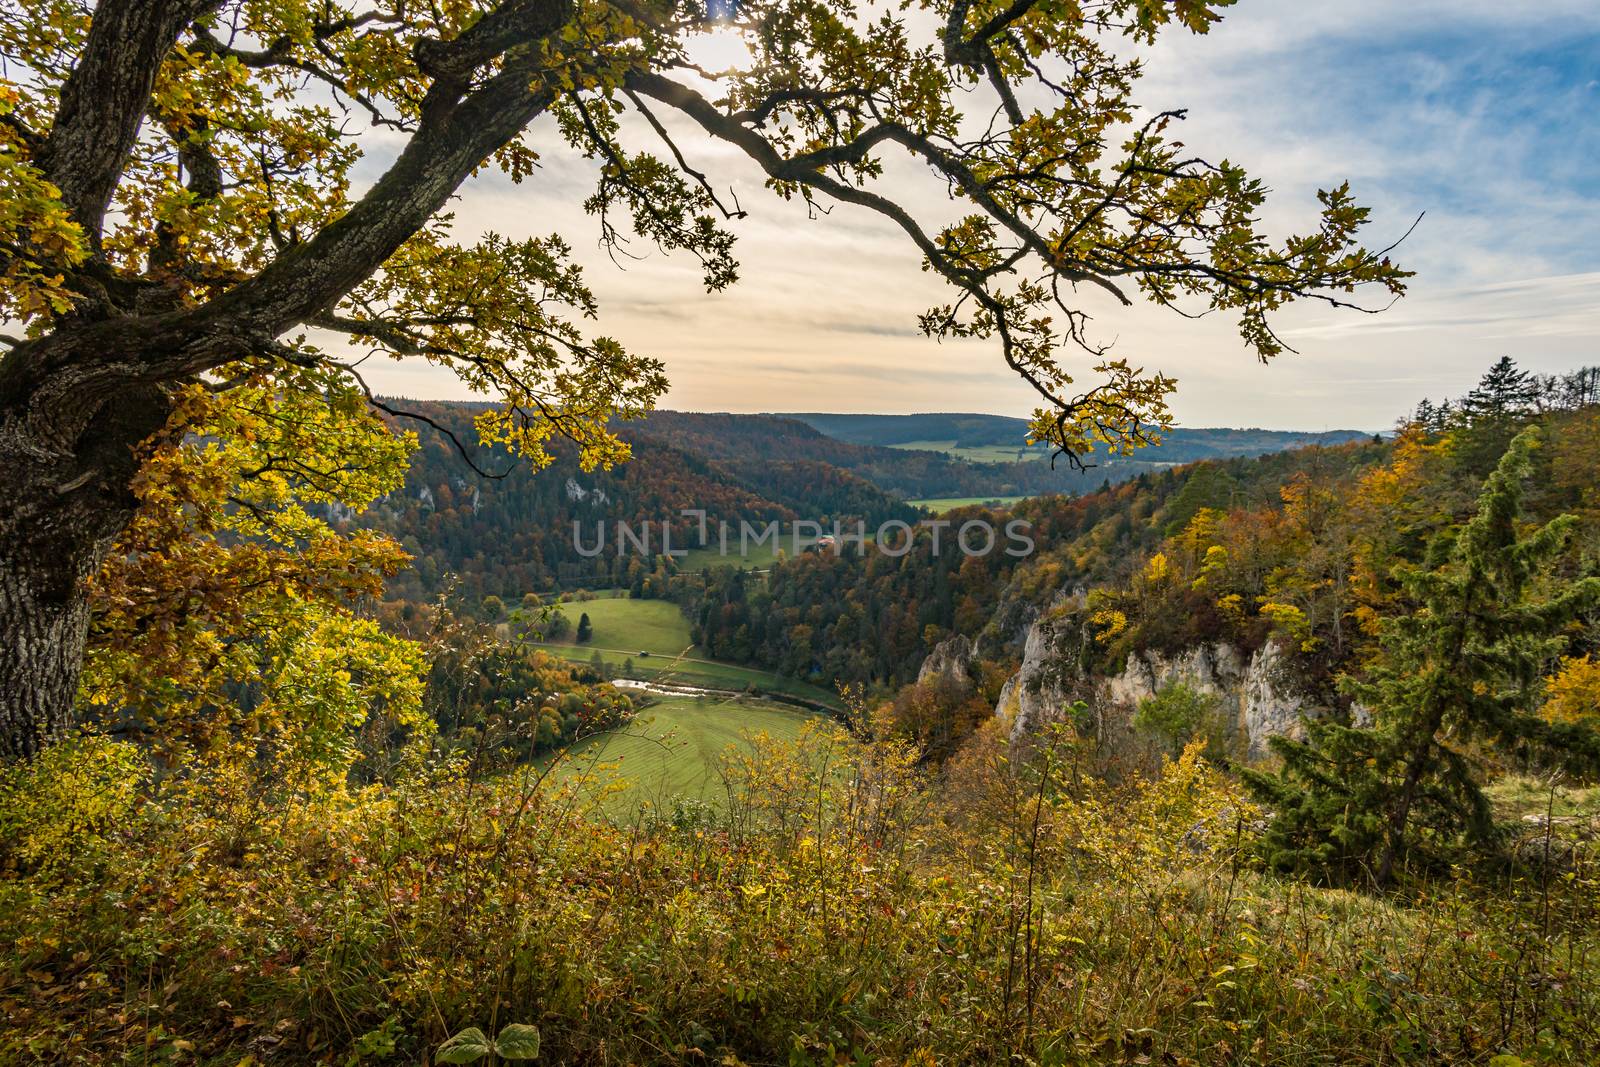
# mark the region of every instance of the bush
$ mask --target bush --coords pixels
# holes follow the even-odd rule
[[[1224,716],[1222,697],[1181,682],[1172,682],[1141,702],[1133,718],[1133,725],[1138,732],[1159,742],[1169,754],[1180,751],[1193,740],[1203,739],[1207,757],[1220,762],[1226,758],[1226,742],[1232,731]]]
[[[1284,883],[1249,866],[1255,817],[1233,783],[1190,748],[1151,781],[1116,789],[1079,774],[1078,737],[1065,727],[1030,751],[1013,750],[1003,732],[982,728],[936,783],[903,743],[867,743],[822,726],[788,746],[757,738],[723,759],[724,803],[679,805],[664,819],[599,821],[590,785],[533,767],[474,781],[455,762],[434,762],[389,786],[292,794],[235,766],[195,767],[146,781],[105,741],[60,747],[43,757],[55,776],[29,772],[7,778],[4,816],[72,812],[69,849],[99,862],[48,868],[8,861],[0,891],[0,1063],[416,1063],[461,1031],[540,1033],[542,1063],[1296,1063],[1484,1062],[1501,1053],[1540,1063],[1594,1062],[1600,1047],[1600,894],[1586,857],[1556,881],[1506,881],[1487,892],[1465,877],[1390,901]],[[52,837],[34,822],[24,835],[34,849]]]

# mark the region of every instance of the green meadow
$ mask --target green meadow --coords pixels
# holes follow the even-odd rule
[[[1006,507],[1026,499],[1025,495],[998,497],[936,498],[907,501],[911,506],[930,510],[936,513],[941,513],[958,508],[976,505],[984,505]]]
[[[629,725],[582,741],[567,752],[553,773],[557,781],[589,776],[581,796],[613,815],[631,814],[646,804],[670,813],[675,800],[684,799],[719,806],[725,797],[719,770],[722,757],[732,747],[750,745],[750,739],[765,734],[776,740],[792,741],[815,715],[785,706],[750,699],[714,697],[664,697],[640,712]]]
[[[707,688],[742,690],[751,689],[794,697],[835,707],[838,697],[830,691],[766,671],[705,659],[692,641],[688,621],[672,601],[607,596],[591,600],[566,602],[557,607],[572,625],[566,637],[556,642],[534,642],[547,652],[576,662],[591,663],[597,654],[612,676],[667,682]],[[593,632],[589,643],[577,644],[575,631],[582,616],[588,614]]]
[[[609,597],[559,604],[558,609],[571,623],[569,634],[562,643],[574,643],[574,635],[583,614],[589,615],[593,633],[588,646],[620,650],[631,653],[646,651],[654,655],[675,656],[690,649],[692,641],[687,620],[676,603],[667,600]]]

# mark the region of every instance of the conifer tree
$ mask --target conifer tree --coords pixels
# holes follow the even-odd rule
[[[1493,844],[1494,830],[1478,759],[1487,747],[1514,758],[1539,758],[1589,773],[1600,767],[1600,735],[1573,723],[1549,723],[1535,714],[1546,666],[1564,649],[1563,627],[1580,611],[1600,600],[1600,578],[1554,586],[1549,566],[1566,548],[1576,520],[1566,515],[1528,533],[1521,522],[1523,485],[1541,433],[1530,427],[1515,438],[1479,497],[1477,513],[1469,522],[1434,539],[1421,566],[1405,566],[1397,575],[1414,610],[1387,621],[1381,635],[1381,655],[1363,678],[1345,678],[1344,691],[1374,714],[1372,728],[1357,728],[1330,721],[1311,722],[1304,742],[1275,737],[1271,743],[1284,762],[1278,775],[1246,772],[1251,788],[1277,812],[1263,844],[1274,866],[1340,878],[1367,871],[1378,885],[1388,884],[1399,864],[1463,844],[1482,851]]]
[[[1533,411],[1539,395],[1539,386],[1529,373],[1518,369],[1511,357],[1503,356],[1490,369],[1471,392],[1462,401],[1461,408],[1465,416],[1474,423],[1481,420],[1504,421]]]
[[[587,613],[582,613],[576,631],[576,639],[577,643],[588,643],[592,637],[592,626],[591,621]]]

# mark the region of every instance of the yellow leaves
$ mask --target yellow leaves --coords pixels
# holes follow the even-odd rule
[[[31,324],[40,319],[69,310],[73,296],[66,286],[66,272],[85,261],[89,252],[80,227],[70,217],[60,199],[60,190],[47,180],[32,163],[27,145],[12,127],[0,121],[0,246],[7,250],[0,273],[0,316]],[[17,86],[0,80],[0,117],[14,115],[21,100]]]
[[[1095,639],[1097,643],[1108,644],[1127,631],[1129,623],[1127,615],[1119,609],[1105,608],[1093,612],[1090,618],[1091,623],[1095,629]]]
[[[1237,593],[1230,593],[1216,599],[1215,605],[1221,615],[1225,618],[1236,622],[1243,618],[1244,609],[1243,604],[1243,597]]]
[[[26,864],[49,868],[65,868],[77,862],[92,861],[94,840],[127,818],[151,772],[144,755],[135,745],[87,735],[51,745],[33,762],[0,768],[0,841],[5,841],[5,850]]]
[[[92,589],[96,611],[82,695],[91,710],[120,715],[123,708],[146,721],[164,746],[203,747],[226,743],[228,731],[243,728],[300,774],[343,773],[354,731],[377,712],[399,729],[422,729],[420,650],[350,612],[358,598],[377,595],[408,558],[395,542],[365,529],[342,535],[319,512],[357,512],[400,485],[412,438],[393,434],[367,410],[364,400],[338,379],[308,375],[255,380],[219,395],[194,385],[180,394],[166,434],[155,441],[134,486],[142,505]]]
[[[970,215],[957,223],[947,227],[939,233],[936,239],[942,251],[955,262],[970,270],[982,270],[993,266],[1000,259],[995,244],[996,227],[993,220],[985,215]]]
[[[1062,409],[1036,409],[1029,428],[1029,442],[1050,444],[1076,455],[1086,455],[1102,447],[1112,456],[1126,456],[1147,445],[1161,443],[1161,433],[1173,424],[1167,398],[1177,389],[1176,379],[1131,366],[1125,359],[1099,363],[1093,370],[1104,380],[1099,385],[1064,402]],[[1029,370],[1042,379],[1063,387],[1073,380],[1058,368],[1052,353],[1057,341],[1047,332],[1039,333],[1036,346],[1028,349]],[[1041,325],[1048,331],[1048,318]]]
[[[1147,561],[1143,569],[1142,575],[1143,581],[1150,585],[1160,585],[1165,583],[1171,575],[1171,568],[1167,556],[1163,553],[1155,553]]]
[[[356,325],[371,323],[370,332],[356,331],[357,340],[401,354],[416,354],[450,368],[474,390],[497,398],[499,405],[475,417],[482,442],[507,445],[537,467],[553,461],[547,445],[558,435],[576,444],[583,469],[608,468],[629,458],[629,449],[609,426],[611,418],[631,419],[649,412],[667,388],[661,362],[632,354],[611,338],[588,338],[562,311],[592,318],[597,308],[566,243],[557,236],[514,242],[490,233],[474,246],[448,245],[437,227],[400,248],[383,272],[353,293],[349,317]]]
[[[1299,607],[1291,604],[1267,600],[1260,605],[1259,613],[1277,629],[1300,641],[1309,640],[1310,626],[1303,612]]]
[[[1546,681],[1546,701],[1540,711],[1541,717],[1553,723],[1600,725],[1600,661],[1591,656],[1562,658],[1558,671]]]
[[[1226,568],[1231,558],[1227,549],[1219,545],[1210,545],[1205,551],[1199,572],[1191,584],[1191,588],[1198,590],[1204,588],[1213,577],[1221,574]],[[1239,598],[1237,594],[1230,594],[1218,600],[1220,608],[1221,601],[1232,597],[1236,602]]]

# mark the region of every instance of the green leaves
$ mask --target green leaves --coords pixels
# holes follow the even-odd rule
[[[529,1024],[508,1024],[500,1032],[495,1042],[495,1050],[501,1058],[511,1060],[529,1060],[538,1058],[540,1047],[540,1032],[536,1026]]]
[[[460,1064],[471,1063],[488,1055],[494,1051],[494,1044],[478,1027],[469,1027],[457,1033],[440,1045],[435,1054],[434,1061],[439,1064]]]
[[[530,1060],[538,1058],[540,1047],[540,1034],[538,1028],[530,1024],[512,1024],[505,1025],[493,1042],[477,1026],[463,1029],[439,1046],[434,1056],[434,1062],[438,1064],[462,1064],[471,1063],[492,1054],[506,1060]]]

